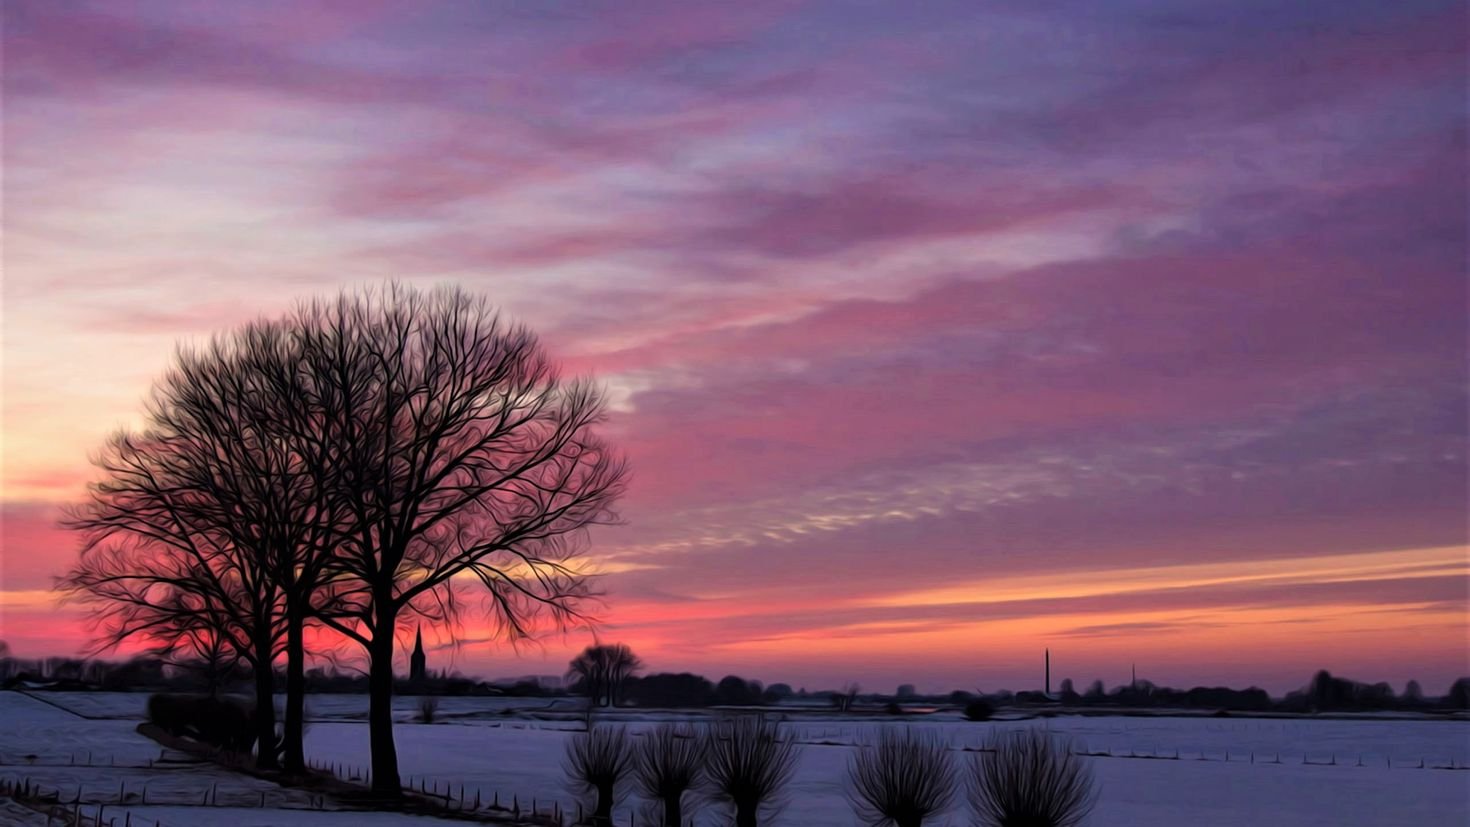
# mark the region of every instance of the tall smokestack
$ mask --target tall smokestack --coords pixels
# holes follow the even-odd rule
[[[1050,696],[1050,671],[1049,648],[1045,648],[1045,694]]]

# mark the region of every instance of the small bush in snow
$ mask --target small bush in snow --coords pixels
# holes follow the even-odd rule
[[[418,719],[421,723],[428,724],[434,723],[438,707],[438,698],[426,696],[419,699],[419,710]]]
[[[953,799],[956,789],[956,780],[951,753],[945,744],[933,737],[910,731],[884,730],[876,744],[861,748],[848,768],[848,797],[859,816],[865,823],[873,826],[920,827],[925,820],[944,810]]]
[[[254,712],[246,705],[233,699],[204,696],[157,693],[149,697],[147,705],[149,720],[171,735],[187,737],[204,744],[241,753],[249,753],[256,739]]]
[[[986,721],[990,719],[994,713],[994,707],[988,702],[982,699],[976,699],[967,703],[964,708],[964,714],[967,720],[974,721]]]
[[[573,787],[581,795],[595,795],[590,823],[594,825],[612,825],[612,809],[624,791],[624,783],[634,768],[634,760],[626,733],[621,727],[596,726],[586,732],[575,735],[568,744],[565,760],[565,768]]]
[[[734,808],[735,827],[756,827],[763,811],[768,813],[779,806],[781,793],[793,774],[797,755],[797,747],[791,739],[781,737],[776,726],[755,714],[718,722],[713,726],[707,742],[706,784],[713,799]]]
[[[1081,823],[1095,802],[1095,784],[1089,767],[1072,754],[1066,743],[1057,743],[1043,730],[1030,730],[1002,734],[991,740],[988,752],[976,754],[969,786],[970,802],[980,825],[987,827],[1073,827]]]
[[[694,728],[687,725],[661,724],[644,737],[637,754],[635,777],[639,793],[645,798],[660,805],[661,823],[670,827],[683,827],[683,796],[700,782],[704,774],[706,742]]]

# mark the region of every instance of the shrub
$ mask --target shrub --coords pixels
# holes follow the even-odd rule
[[[430,724],[434,723],[439,703],[437,698],[430,696],[424,696],[419,699],[419,707],[418,718],[419,722],[426,724]]]
[[[582,795],[595,794],[591,825],[612,825],[612,809],[622,793],[623,782],[633,769],[633,758],[626,732],[620,727],[599,726],[573,736],[567,747],[565,768],[575,790]]]
[[[1463,677],[1456,680],[1445,697],[1445,704],[1453,709],[1470,709],[1470,678]]]
[[[245,704],[227,698],[157,693],[149,697],[148,706],[149,720],[171,735],[187,738],[219,748],[240,753],[248,753],[256,741],[253,712]]]
[[[714,689],[714,703],[721,705],[753,705],[761,703],[764,689],[759,681],[747,681],[735,675],[729,675],[720,680]]]
[[[956,779],[951,754],[947,746],[934,737],[907,731],[884,730],[876,744],[861,748],[848,768],[848,797],[859,817],[871,826],[920,827],[924,820],[944,810],[954,798]]]
[[[793,774],[798,753],[794,741],[779,736],[778,727],[755,714],[722,721],[715,724],[707,741],[707,783],[712,799],[733,806],[735,827],[756,827],[763,811],[768,813],[778,807],[781,793]]]
[[[711,705],[714,698],[714,686],[706,678],[688,673],[673,674],[660,673],[638,678],[630,679],[626,694],[635,704],[645,707],[699,707]]]
[[[990,752],[977,754],[973,762],[969,788],[970,803],[980,824],[989,827],[1073,827],[1081,822],[1095,803],[1095,785],[1089,767],[1071,753],[1066,744],[1055,742],[1045,731],[1033,729],[1000,735],[989,743]]]
[[[978,698],[967,703],[964,708],[963,713],[967,720],[974,721],[987,721],[994,715],[994,708],[989,702]]]
[[[662,823],[668,827],[683,827],[682,801],[684,794],[700,782],[704,773],[706,742],[693,727],[686,725],[662,724],[646,735],[637,754],[635,778],[640,795],[661,805]]]

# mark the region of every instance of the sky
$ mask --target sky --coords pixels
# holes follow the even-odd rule
[[[12,1],[4,9],[3,549],[0,553],[0,636],[21,656],[81,652],[88,619],[48,590],[76,556],[76,539],[56,528],[57,508],[83,496],[93,454],[114,428],[139,425],[142,400],[179,345],[349,286],[460,283],[534,328],[568,373],[596,376],[614,406],[605,430],[634,468],[618,526],[595,530],[589,552],[603,570],[600,640],[629,642],[653,670],[733,674],[807,687],[1039,688],[1045,647],[1055,680],[1126,682],[1131,664],[1156,684],[1301,687],[1320,666],[1365,681],[1419,679],[1433,695],[1470,670],[1467,540],[1466,13],[1461,2],[746,2],[742,3],[104,2]],[[472,616],[459,629],[425,629],[430,666],[484,675],[555,674],[593,636],[584,630],[512,649]]]

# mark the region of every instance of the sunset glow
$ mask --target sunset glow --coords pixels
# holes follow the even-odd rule
[[[180,346],[350,285],[460,283],[532,327],[565,370],[606,384],[612,413],[601,433],[626,453],[634,474],[616,525],[592,530],[586,565],[600,572],[599,639],[628,643],[651,668],[819,687],[1037,688],[1045,647],[1057,677],[1122,683],[1131,668],[1159,684],[1300,687],[1318,667],[1367,682],[1417,679],[1436,695],[1470,670],[1464,5],[1450,2],[1242,4],[1238,10],[1140,4],[508,3],[128,3],[7,2],[4,32],[3,547],[0,551],[0,637],[21,657],[81,653],[89,642],[85,612],[49,591],[78,551],[56,520],[93,477],[89,460],[114,428],[141,424],[145,398]],[[513,648],[473,615],[459,629],[425,628],[432,666],[489,676],[559,673],[593,635],[584,628]]]

